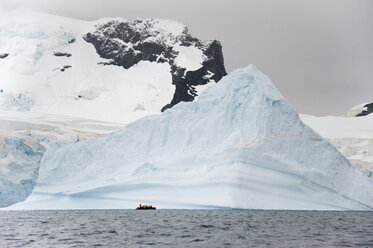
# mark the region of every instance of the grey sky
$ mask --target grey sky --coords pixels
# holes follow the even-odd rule
[[[131,19],[138,17],[145,17],[174,19],[188,26],[191,33],[200,39],[216,39],[222,42],[227,71],[253,64],[270,77],[276,86],[288,100],[299,112],[320,115],[334,115],[343,114],[352,106],[373,100],[373,1],[369,0],[233,0],[226,1],[212,0],[92,0],[0,0],[0,7],[9,9],[21,6],[47,12],[81,19],[94,20],[100,17],[110,16]]]

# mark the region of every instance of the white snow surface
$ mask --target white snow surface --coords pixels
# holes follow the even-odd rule
[[[45,147],[48,148],[50,142],[56,142],[54,141],[72,143],[78,140],[82,141],[88,139],[101,137],[105,137],[106,135],[123,127],[123,124],[105,122],[80,118],[75,118],[67,116],[39,114],[30,112],[4,111],[0,111],[0,135],[8,136],[13,135],[21,137],[32,137]]]
[[[371,114],[366,116],[356,117],[330,116],[320,117],[302,114],[301,117],[302,121],[311,127],[323,137],[328,140],[337,147],[340,152],[357,168],[369,176],[373,178],[373,115]],[[350,110],[351,116],[356,116],[356,113],[361,113],[362,107],[366,104],[362,104],[360,109],[356,108],[357,110],[354,115]]]
[[[140,203],[151,203],[160,208],[206,208],[210,207],[268,209],[367,210],[373,209],[373,180],[356,170],[338,150],[301,121],[298,115],[272,84],[269,79],[253,66],[235,71],[204,91],[196,102],[180,104],[160,115],[146,117],[130,124],[106,137],[70,145],[54,144],[45,154],[41,162],[39,178],[35,189],[26,201],[12,206],[10,209],[58,209],[81,208],[133,208]]]
[[[83,35],[94,30],[95,25],[116,19],[104,18],[93,22],[77,20],[41,13],[18,9],[13,11],[0,12],[0,53],[9,53],[8,57],[0,60],[0,87],[1,92],[0,110],[15,111],[27,111],[43,114],[56,114],[88,119],[122,123],[129,123],[148,115],[159,114],[161,109],[172,100],[175,91],[168,63],[161,63],[142,61],[127,70],[119,66],[98,64],[109,61],[99,57],[93,45],[83,40]],[[150,28],[141,25],[149,24],[153,35],[148,39],[160,39],[164,42],[174,42],[175,37],[185,31],[186,27],[179,23],[167,20],[147,19],[147,22],[138,22],[138,29]],[[202,63],[200,54],[194,50],[183,55],[182,46],[179,56],[182,62],[188,66],[195,66]],[[71,57],[59,56],[54,56],[55,52],[71,54]],[[71,67],[61,71],[65,65]],[[70,43],[73,38],[76,42]]]

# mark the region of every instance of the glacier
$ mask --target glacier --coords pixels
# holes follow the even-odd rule
[[[38,177],[39,165],[42,157],[45,151],[45,147],[40,144],[34,139],[31,137],[8,136],[0,133],[0,207],[5,207],[24,200],[29,196],[36,183]]]
[[[159,208],[218,208],[340,210],[373,210],[373,180],[355,169],[350,163],[336,148],[301,121],[297,113],[277,90],[268,78],[251,65],[246,68],[236,70],[204,91],[195,102],[181,103],[159,115],[142,118],[105,137],[72,144],[53,143],[42,158],[36,187],[26,201],[14,205],[7,209],[68,209],[91,208],[133,208],[139,203],[151,203]]]

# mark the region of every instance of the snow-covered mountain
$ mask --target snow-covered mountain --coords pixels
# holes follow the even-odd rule
[[[190,35],[184,25],[173,21],[154,19],[138,19],[131,21],[123,19],[101,19],[97,21],[89,22],[23,10],[0,12],[0,109],[12,111],[28,111],[36,113],[56,114],[105,121],[128,123],[151,114],[157,114],[181,101],[192,101],[210,83],[218,82],[226,73],[225,71],[221,44],[217,41],[202,41]]]
[[[159,115],[144,118],[130,124],[104,138],[95,139],[70,145],[55,144],[45,154],[42,160],[38,182],[33,192],[25,202],[14,205],[11,209],[54,208],[132,208],[140,202],[150,202],[162,208],[173,207],[222,207],[268,209],[373,209],[373,180],[356,170],[338,150],[301,121],[295,111],[274,87],[268,78],[252,66],[235,71],[204,91],[195,103],[181,103]]]
[[[365,103],[361,104],[352,108],[346,113],[346,117],[359,117],[368,115],[372,113],[373,111],[373,103]]]

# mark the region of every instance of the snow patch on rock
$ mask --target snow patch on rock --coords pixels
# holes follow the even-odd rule
[[[205,59],[203,54],[201,50],[193,46],[188,47],[184,46],[177,46],[173,49],[180,53],[178,55],[175,59],[175,64],[180,67],[185,68],[188,70],[194,71],[200,69],[202,66],[202,64]]]

